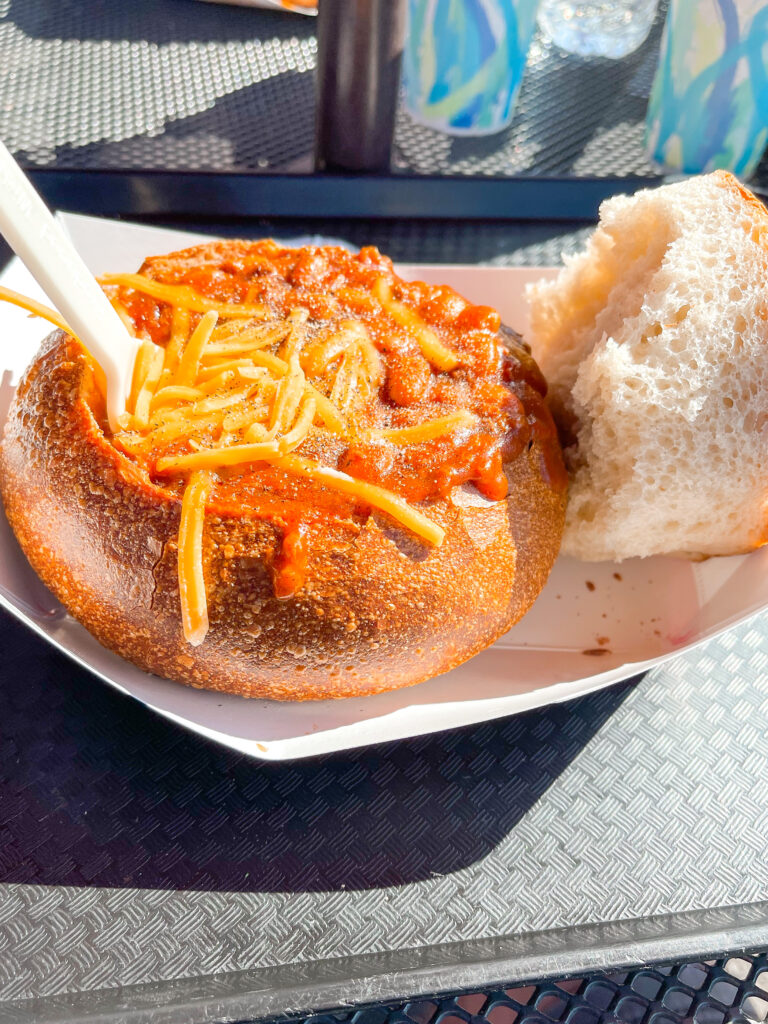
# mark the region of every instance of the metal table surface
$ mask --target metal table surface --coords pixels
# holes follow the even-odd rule
[[[746,949],[768,948],[768,693],[768,620],[761,616],[642,678],[576,701],[495,723],[298,764],[258,765],[187,734],[114,693],[2,615],[0,827],[0,1020],[223,1020],[484,986],[482,1002],[422,1004],[366,1011],[355,1023],[484,1019],[509,1024],[518,1016],[588,1023],[588,982],[567,991],[566,1006],[544,1003],[503,995],[512,980]],[[34,167],[280,168],[302,166],[311,145],[313,26],[309,19],[170,0],[131,4],[0,0],[0,134]],[[520,117],[493,152],[432,139],[400,118],[397,160],[417,171],[617,170],[644,174],[638,131],[659,28],[647,46],[619,69],[598,61],[589,89],[580,130],[556,151],[559,120],[543,139],[544,72],[522,93]],[[335,220],[332,232],[357,242],[375,242],[399,260],[549,264],[583,240],[585,228],[566,222],[459,222]],[[628,997],[635,977],[678,978],[649,970],[617,980],[603,1011],[617,1019],[670,1024],[674,1010],[661,988],[640,1007]],[[760,957],[751,960],[732,1003],[695,993],[681,1015],[717,1024],[764,990]],[[319,224],[300,209],[292,221],[202,221],[186,225],[226,234],[290,233]],[[585,74],[538,42],[540,60],[569,84]],[[724,964],[702,968],[713,986]],[[609,154],[599,166],[581,162],[590,154]]]
[[[117,1019],[115,1004],[193,1005],[188,1020],[207,1020],[212,1006],[234,1018],[328,1005],[501,983],[515,978],[768,945],[768,856],[768,619],[760,617],[647,675],[595,695],[504,721],[297,764],[259,765],[191,736],[95,681],[5,616],[0,625],[4,656],[0,841],[0,1004],[13,1020]],[[549,226],[553,239],[533,243],[528,226],[507,225],[495,238],[498,260],[549,260],[552,245],[577,245],[583,234]],[[436,234],[466,240],[471,227],[441,225]],[[412,226],[411,248],[403,244],[403,259],[421,249],[421,237]],[[248,235],[250,225],[207,225]],[[387,235],[395,226],[373,222],[367,228]],[[304,225],[279,224],[287,233]]]

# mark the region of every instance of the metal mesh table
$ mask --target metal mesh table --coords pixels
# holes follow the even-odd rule
[[[0,0],[0,50],[3,54],[0,137],[32,167],[186,170],[311,170],[314,131],[315,25],[311,18],[177,0],[136,0],[128,6],[103,0]],[[395,169],[423,174],[500,175],[521,174],[595,176],[647,175],[653,172],[643,151],[643,125],[667,1],[661,0],[655,26],[643,47],[622,61],[573,59],[537,35],[534,39],[515,118],[507,131],[485,139],[453,139],[414,123],[405,111],[399,113],[393,158]],[[768,161],[763,161],[754,178],[758,186],[768,183]]]
[[[393,1006],[385,1006],[309,1018],[307,1024],[423,1024],[548,1024],[553,1021],[571,1024],[606,1024],[617,1021],[633,1024],[677,1024],[691,1020],[699,1024],[724,1024],[731,1021],[758,1022],[768,1018],[768,957],[764,954],[742,953],[722,959],[679,964],[660,964],[653,967],[589,977],[575,977],[522,985],[489,992],[466,994],[447,999],[429,998]]]
[[[324,1018],[363,1024],[514,1024],[518,1017],[534,1022],[669,1024],[685,1018],[708,1024],[764,1013],[765,961],[759,954],[679,967],[686,957],[768,947],[768,810],[768,621],[760,617],[643,678],[579,700],[497,723],[294,765],[257,765],[190,736],[112,692],[3,616],[0,749],[0,1020],[231,1020],[361,1001],[377,1007]],[[312,20],[178,0],[137,0],[131,5],[65,0],[0,0],[0,133],[31,166],[44,168],[307,169],[311,149],[314,43]],[[658,44],[658,24],[648,43],[626,63],[572,62],[537,39],[516,122],[497,143],[451,143],[399,116],[396,167],[422,173],[646,174],[641,145],[642,117]],[[379,245],[401,260],[550,264],[582,242],[586,230],[567,222],[384,221],[373,219],[334,221],[332,234]],[[292,233],[317,227],[322,211],[298,210],[289,221],[210,220],[188,225],[223,234]],[[563,983],[562,975],[661,960],[679,965]],[[476,985],[485,992],[450,1000],[393,1001]],[[550,980],[510,990],[511,982],[530,977]]]

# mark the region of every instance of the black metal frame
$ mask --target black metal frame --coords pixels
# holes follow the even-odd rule
[[[617,193],[630,193],[662,182],[661,177],[551,178],[540,177],[484,178],[395,175],[313,174],[237,174],[218,172],[115,171],[46,169],[30,171],[30,177],[51,206],[99,216],[214,218],[218,217],[353,218],[548,221],[595,221],[601,201]]]

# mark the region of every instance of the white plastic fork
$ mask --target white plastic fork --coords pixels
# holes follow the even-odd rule
[[[120,416],[124,413],[131,383],[137,345],[66,235],[4,144],[0,141],[0,231],[74,332],[103,370],[107,380],[107,415],[112,431],[118,429]]]

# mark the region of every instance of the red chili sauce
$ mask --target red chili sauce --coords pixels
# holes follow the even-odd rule
[[[450,288],[402,281],[394,272],[391,261],[370,246],[353,255],[339,247],[282,248],[272,241],[211,244],[146,261],[140,273],[166,284],[187,285],[208,298],[233,303],[263,303],[279,318],[301,306],[309,312],[307,345],[350,318],[362,322],[381,358],[384,374],[380,390],[355,412],[355,431],[410,427],[465,409],[477,416],[476,424],[416,444],[396,445],[381,439],[307,439],[297,452],[384,487],[417,504],[444,497],[457,485],[472,484],[491,501],[505,498],[508,488],[504,467],[518,457],[535,438],[551,439],[556,431],[543,399],[547,385],[529,354],[513,333],[502,329],[499,314],[489,307],[472,305]],[[307,556],[304,522],[335,510],[344,514],[355,506],[354,500],[334,493],[320,494],[318,486],[295,480],[263,462],[223,472],[215,493],[216,504],[251,510],[283,524],[284,544],[274,566],[277,596],[289,596],[298,588]],[[397,323],[372,294],[379,277],[390,283],[392,298],[413,310],[458,358],[458,365],[446,373],[437,370],[422,353],[418,339]],[[157,344],[166,344],[170,335],[172,307],[137,291],[122,288],[119,297],[140,332],[145,330]],[[561,486],[560,464],[541,467],[554,486]],[[334,377],[312,379],[316,387],[328,395]],[[163,486],[174,486],[167,480],[155,480]],[[192,314],[192,327],[200,317]]]

